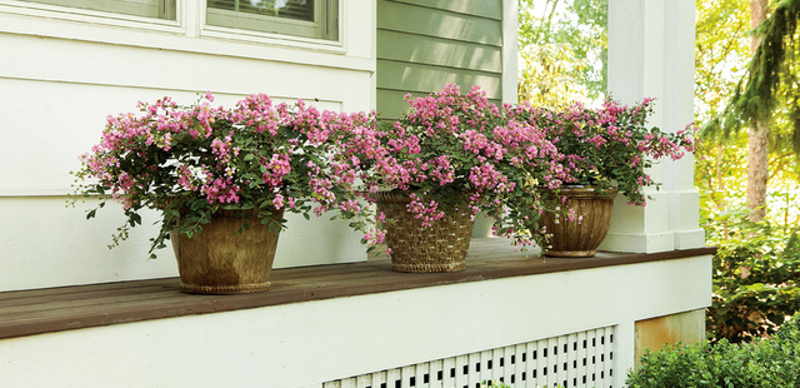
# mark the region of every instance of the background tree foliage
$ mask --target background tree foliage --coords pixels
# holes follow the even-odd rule
[[[588,102],[605,97],[606,83],[607,49],[607,0],[519,0],[519,99],[531,101],[534,105],[559,106],[574,100]]]
[[[798,74],[800,63],[800,0],[773,0],[768,18],[754,31],[755,35],[761,39],[747,67],[745,75],[738,84],[725,112],[714,125],[720,125],[726,133],[750,124],[756,120],[774,121],[773,125],[782,130],[780,135],[775,139],[791,146],[795,153],[800,155],[800,84]]]
[[[718,1],[698,1],[696,12],[695,102],[696,122],[705,128],[724,112],[731,94],[744,72],[749,56],[749,38],[747,34],[749,22],[748,0],[722,0]],[[695,184],[701,195],[701,214],[706,221],[731,206],[743,205],[747,177],[746,171],[740,167],[747,165],[747,136],[738,134],[726,137],[719,131],[704,130],[700,139],[696,155]]]
[[[742,130],[762,120],[769,125],[768,154],[768,188],[773,194],[766,205],[767,211],[775,217],[775,192],[779,191],[783,197],[796,191],[800,170],[800,88],[798,77],[800,70],[800,35],[797,26],[800,15],[800,0],[783,0],[772,4],[774,9],[766,20],[758,29],[756,35],[765,37],[751,58],[746,44],[752,34],[748,27],[749,13],[747,0],[723,0],[714,2],[698,1],[697,23],[696,98],[697,118],[703,129],[702,134],[707,144],[718,147],[718,151],[711,151],[711,147],[705,148],[708,153],[720,157],[719,153],[727,151],[737,152],[746,138],[742,138]],[[720,191],[728,190],[727,186],[721,185]],[[709,185],[704,189],[713,190]]]
[[[800,0],[772,1],[768,21],[757,30],[766,38],[751,61],[750,0],[696,0],[696,68],[695,103],[697,124],[703,128],[696,153],[695,184],[700,194],[700,213],[708,244],[720,247],[714,259],[714,286],[713,305],[708,311],[708,336],[715,340],[725,338],[736,342],[771,334],[784,319],[800,308],[800,288],[795,282],[800,276],[800,151],[800,118],[798,100],[800,96],[800,36],[797,28],[800,12]],[[519,97],[536,105],[557,106],[572,100],[589,101],[604,97],[606,88],[607,0],[519,0],[520,42]],[[769,173],[764,218],[757,222],[751,221],[747,200],[748,133],[744,130],[756,118],[765,119],[769,126],[767,165]]]
[[[724,338],[736,342],[773,333],[787,316],[800,309],[800,289],[795,282],[800,274],[800,250],[798,246],[798,226],[800,210],[798,203],[797,141],[791,137],[796,129],[791,102],[797,98],[796,82],[787,72],[797,73],[797,62],[788,55],[781,71],[773,61],[772,69],[757,69],[756,65],[766,62],[751,59],[749,45],[751,39],[749,0],[722,0],[718,1],[697,1],[696,74],[696,119],[703,129],[696,154],[695,183],[701,198],[700,211],[709,244],[720,248],[714,259],[714,284],[713,305],[708,311],[707,329],[711,338],[717,340]],[[763,120],[769,127],[767,162],[768,176],[764,218],[757,222],[753,222],[747,200],[748,134],[743,130],[755,120]],[[761,107],[766,114],[753,115],[736,109],[750,109],[742,96],[760,99],[749,87],[760,72],[772,74],[777,70],[789,84],[776,83],[772,103]],[[765,40],[759,47],[776,43],[774,37]],[[781,39],[797,39],[795,32]],[[763,26],[773,22],[774,12]],[[796,53],[797,44],[788,44]],[[755,59],[763,54],[756,50]],[[759,30],[762,34],[767,30],[762,26]]]

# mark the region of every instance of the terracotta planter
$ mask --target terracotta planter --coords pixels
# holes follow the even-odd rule
[[[564,210],[575,209],[576,219],[572,221],[562,216],[557,223],[554,214],[547,212],[543,213],[540,223],[546,227],[547,233],[552,235],[550,239],[550,248],[543,251],[546,256],[561,257],[591,257],[595,255],[597,247],[602,243],[609,229],[613,207],[614,199],[618,193],[616,189],[605,192],[594,192],[594,187],[576,186],[565,186],[559,189],[558,195],[567,197],[566,203],[561,205]],[[542,189],[543,192],[548,192],[554,195],[555,190]],[[583,217],[579,222],[579,216]]]
[[[178,262],[181,284],[180,288],[182,292],[202,294],[227,294],[250,293],[265,291],[270,287],[270,276],[279,234],[268,230],[268,224],[263,224],[256,217],[257,212],[252,212],[252,218],[248,222],[250,228],[240,234],[236,233],[242,225],[242,218],[234,217],[233,212],[219,211],[212,218],[212,222],[202,226],[202,233],[193,235],[190,239],[184,234],[171,233],[171,238]],[[282,210],[277,212],[277,217],[282,218]]]
[[[392,270],[402,272],[432,273],[437,272],[451,272],[464,270],[466,266],[465,259],[468,250],[474,223],[470,218],[469,210],[464,206],[453,215],[445,217],[433,223],[431,227],[423,228],[421,220],[415,219],[413,215],[407,212],[406,205],[410,203],[409,197],[405,193],[381,192],[373,196],[376,202],[378,211],[384,213],[389,218],[396,221],[392,223],[387,222],[385,226],[387,230],[386,240],[392,262]]]

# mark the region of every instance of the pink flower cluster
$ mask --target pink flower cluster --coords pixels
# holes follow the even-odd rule
[[[434,221],[438,220],[444,217],[445,213],[438,209],[438,203],[432,199],[427,203],[422,199],[415,194],[417,193],[411,193],[410,196],[411,201],[407,206],[408,211],[414,215],[414,218],[422,220],[422,226],[426,227],[430,227]]]
[[[342,218],[356,219],[355,228],[366,232],[369,210],[359,202],[362,196],[354,186],[366,160],[380,160],[386,153],[376,130],[374,114],[357,113],[345,114],[318,110],[300,100],[296,104],[276,103],[265,94],[253,94],[238,102],[232,110],[212,106],[213,96],[208,93],[191,106],[180,106],[167,97],[150,104],[139,102],[139,114],[129,113],[108,117],[101,143],[81,157],[84,167],[75,174],[85,181],[78,189],[79,194],[110,195],[124,206],[133,226],[140,219],[135,212],[144,207],[165,209],[158,241],[163,241],[178,221],[182,230],[190,230],[209,220],[210,215],[222,208],[229,210],[257,210],[266,217],[272,209],[283,209],[306,214],[312,212],[318,216],[329,210],[336,210]],[[180,220],[176,220],[176,213],[171,210],[180,210]],[[337,153],[344,148],[348,153]]]
[[[269,161],[266,157],[261,157],[262,172],[261,176],[263,183],[275,188],[282,186],[284,177],[291,172],[290,155],[279,153],[271,154]]]
[[[200,191],[208,200],[209,203],[219,202],[220,203],[239,203],[239,198],[238,194],[240,189],[233,181],[231,177],[224,178],[220,177],[215,178],[215,176],[209,175],[205,184],[201,186]]]
[[[426,227],[457,209],[466,209],[474,215],[480,210],[486,211],[500,219],[505,218],[504,205],[521,197],[520,190],[528,199],[524,201],[535,210],[539,204],[536,181],[546,179],[553,185],[567,177],[558,161],[564,159],[543,129],[533,126],[526,120],[510,119],[509,106],[502,110],[489,102],[484,91],[474,86],[463,96],[458,85],[448,85],[441,91],[414,99],[407,96],[410,110],[390,127],[377,129],[366,139],[353,132],[346,143],[340,142],[342,160],[357,154],[359,164],[350,164],[354,168],[361,168],[360,177],[370,193],[382,189],[395,189],[407,192],[411,200],[406,209]],[[517,233],[512,227],[510,234]]]
[[[653,99],[649,99],[630,107],[613,100],[606,100],[601,107],[593,109],[576,102],[561,112],[532,107],[524,103],[507,110],[512,118],[529,122],[532,126],[542,129],[547,137],[558,150],[557,156],[551,160],[551,171],[558,175],[544,175],[550,189],[558,187],[562,183],[604,187],[602,188],[618,187],[631,203],[643,206],[646,202],[640,187],[655,184],[645,171],[655,161],[667,156],[674,160],[680,159],[685,151],[694,152],[693,130],[688,128],[673,134],[663,132],[657,128],[646,128],[647,116],[653,112]],[[560,182],[553,184],[553,179]]]
[[[609,100],[596,110],[576,103],[561,111],[533,107],[526,103],[497,107],[488,100],[486,92],[474,86],[463,96],[458,85],[449,85],[439,92],[414,99],[407,96],[409,111],[391,125],[378,127],[375,113],[321,111],[299,99],[296,104],[276,103],[266,94],[253,94],[238,102],[233,110],[212,106],[213,96],[208,93],[191,106],[180,106],[167,97],[150,104],[139,102],[139,112],[108,117],[101,142],[80,158],[85,166],[77,175],[94,183],[82,186],[83,194],[109,195],[123,204],[133,223],[135,211],[143,207],[165,208],[179,202],[192,209],[181,216],[201,223],[219,209],[284,209],[305,214],[337,211],[341,218],[356,219],[351,225],[364,232],[366,242],[381,243],[386,232],[373,226],[386,218],[383,214],[373,215],[366,204],[378,190],[395,189],[409,193],[408,211],[426,227],[455,211],[485,212],[496,219],[497,233],[513,237],[519,244],[542,243],[541,238],[526,233],[537,228],[540,213],[556,209],[552,198],[544,198],[539,189],[574,184],[619,188],[632,204],[645,205],[641,187],[656,184],[645,171],[654,161],[667,156],[675,160],[694,150],[693,127],[672,134],[646,127],[646,119],[653,109],[651,98],[631,107]],[[160,241],[175,223],[166,212]],[[580,215],[566,214],[568,220],[580,219]]]

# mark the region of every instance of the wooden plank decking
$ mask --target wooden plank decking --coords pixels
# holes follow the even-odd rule
[[[362,263],[279,269],[273,271],[271,288],[267,292],[254,294],[214,296],[184,294],[179,291],[179,278],[170,278],[19,291],[0,293],[0,339],[155,319],[255,308],[283,304],[459,283],[512,277],[690,257],[715,253],[715,248],[705,248],[649,254],[598,253],[597,257],[586,259],[560,259],[537,257],[535,252],[518,252],[505,239],[473,239],[467,259],[467,269],[461,272],[432,274],[412,274],[391,272],[389,258],[374,258]]]

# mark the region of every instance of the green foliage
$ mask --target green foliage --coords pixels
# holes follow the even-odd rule
[[[799,324],[800,319],[796,316],[792,321],[784,325],[773,338],[752,343],[734,344],[724,340],[714,345],[705,343],[689,346],[667,346],[658,352],[647,351],[641,359],[641,366],[635,371],[629,372],[626,383],[630,388],[693,387],[733,388],[764,387],[800,387],[800,328]]]
[[[717,246],[719,250],[714,259],[713,290],[712,307],[707,310],[707,329],[709,337],[715,340],[724,338],[735,343],[775,332],[785,316],[800,310],[798,288],[795,282],[800,254],[797,250],[797,225],[799,217],[797,182],[794,178],[793,167],[786,155],[771,155],[769,163],[772,174],[765,221],[753,223],[748,220],[749,210],[745,209],[746,171],[743,167],[747,164],[747,134],[737,134],[727,143],[717,142],[707,137],[698,142],[695,170],[695,186],[700,193],[700,214],[708,245]]]
[[[797,167],[800,162],[800,84],[798,77],[800,73],[800,30],[797,25],[800,20],[800,0],[782,0],[775,5],[771,15],[754,31],[762,39],[736,86],[723,96],[731,95],[724,108],[718,111],[703,124],[703,131],[717,138],[727,139],[731,134],[759,122],[768,124],[770,132],[769,152],[773,154],[783,154],[787,153],[795,166],[795,172],[800,173]],[[738,21],[742,22],[741,10],[746,8],[739,3]],[[698,51],[699,64],[709,60],[700,59]],[[702,31],[698,29],[698,36],[702,36]],[[699,77],[705,82],[709,78]]]
[[[722,112],[738,81],[742,76],[749,57],[749,38],[746,32],[749,24],[748,0],[720,0],[716,1],[699,1],[696,5],[696,26],[695,97],[696,116],[698,123],[705,123]]]
[[[793,278],[797,273],[798,253],[793,248],[797,243],[797,225],[800,220],[800,193],[797,189],[800,174],[794,149],[799,142],[792,133],[796,122],[791,116],[791,104],[778,103],[771,123],[768,166],[770,172],[765,221],[757,224],[748,221],[745,201],[747,186],[748,138],[745,132],[723,131],[724,114],[730,96],[735,93],[738,80],[746,74],[749,51],[749,0],[722,0],[714,2],[697,2],[696,91],[696,117],[702,129],[698,137],[695,170],[695,186],[700,194],[700,217],[707,234],[707,244],[720,248],[714,260],[714,288],[713,305],[708,311],[707,329],[714,340],[725,338],[735,343],[774,332],[785,316],[798,311],[798,291]],[[783,64],[792,68],[790,73],[797,74],[797,61],[788,61]],[[777,98],[786,98],[790,94],[788,89],[777,94]]]
[[[709,243],[718,244],[719,250],[714,259],[714,276],[712,306],[708,309],[707,328],[710,337],[715,340],[726,339],[733,343],[773,334],[787,317],[800,310],[800,288],[796,283],[800,270],[800,228],[796,225],[774,225],[766,221],[755,223],[748,221],[749,210],[741,208],[720,213],[706,228]]]
[[[704,134],[698,136],[694,175],[695,187],[700,192],[700,212],[701,220],[710,221],[718,214],[731,207],[744,206],[747,179],[746,168],[748,158],[747,145],[747,134],[742,133],[737,135],[728,142],[721,142]]]
[[[560,4],[558,0],[547,0],[543,2],[534,2],[534,0],[519,0],[519,99],[530,101],[536,105],[559,106],[574,100],[588,101],[602,98],[605,94],[606,86],[607,51],[607,0],[568,0]]]
[[[523,103],[514,112],[519,121],[529,121],[534,127],[546,129],[546,135],[564,156],[559,162],[563,167],[564,178],[558,175],[546,176],[544,181],[553,189],[562,183],[589,186],[596,186],[601,190],[618,189],[633,204],[644,206],[646,201],[642,187],[658,186],[646,172],[659,159],[666,157],[676,160],[682,157],[686,151],[692,152],[694,148],[693,128],[687,128],[676,133],[666,133],[655,127],[647,127],[647,117],[654,112],[653,99],[645,99],[642,103],[627,106],[613,100],[606,100],[600,108],[589,108],[579,103],[575,103],[562,110],[535,108]]]
[[[797,101],[797,76],[792,71],[800,58],[800,44],[797,40],[797,29],[800,18],[800,0],[782,0],[756,32],[762,39],[748,67],[746,76],[742,79],[742,83],[737,88],[737,92],[731,102],[728,113],[747,123],[758,120],[762,121],[767,119],[777,106],[780,100],[779,93],[783,92],[789,94],[795,105]],[[794,105],[792,111],[796,113],[800,106]]]

